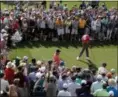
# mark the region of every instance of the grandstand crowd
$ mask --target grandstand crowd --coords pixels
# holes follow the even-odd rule
[[[88,32],[91,37],[91,40],[98,41],[118,41],[118,10],[115,8],[108,9],[104,3],[102,6],[92,6],[88,3],[87,5],[84,1],[78,8],[78,5],[74,5],[70,10],[67,4],[58,3],[53,1],[50,4],[49,10],[42,6],[35,8],[29,9],[27,8],[23,9],[17,8],[10,10],[10,11],[6,9],[1,11],[0,21],[1,29],[0,35],[1,39],[0,44],[1,51],[0,62],[0,97],[58,97],[66,97],[70,96],[77,97],[118,97],[118,81],[117,70],[113,69],[107,71],[107,63],[103,63],[97,70],[93,68],[84,68],[76,66],[72,66],[72,68],[68,68],[65,64],[63,60],[61,60],[60,56],[61,50],[57,49],[52,57],[52,60],[47,61],[37,60],[34,58],[30,61],[28,57],[24,56],[23,58],[17,57],[13,61],[6,58],[7,54],[6,49],[12,45],[14,45],[18,42],[23,41],[30,41],[32,40],[37,41],[41,40],[46,41],[77,41],[77,42],[81,41],[81,37],[83,36],[85,32]]]

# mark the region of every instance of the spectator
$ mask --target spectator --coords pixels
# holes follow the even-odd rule
[[[91,88],[91,92],[94,93],[97,89],[101,89],[103,84],[102,80],[102,76],[100,75],[97,76],[97,81],[93,82]]]
[[[107,90],[108,92],[113,91],[114,95],[114,97],[117,97],[118,96],[118,92],[116,88],[115,89],[116,83],[114,79],[110,79],[109,78],[108,83],[109,87],[108,85]]]
[[[13,84],[9,86],[9,97],[20,97],[18,85],[19,83],[19,79],[14,79],[14,80]]]
[[[85,90],[84,92],[80,94],[80,97],[95,97],[91,94],[90,89],[90,88],[91,87],[87,86],[86,85]]]
[[[63,73],[62,78],[59,78],[58,83],[58,89],[61,90],[63,89],[63,85],[64,83],[68,84],[67,77],[67,76],[68,75],[64,74]]]
[[[72,78],[72,82],[68,84],[68,90],[71,94],[71,96],[77,96],[76,93],[76,89],[80,88],[80,85],[75,82],[76,78],[75,76],[72,76],[71,80]]]
[[[100,75],[103,71],[106,75],[107,73],[107,69],[106,68],[107,64],[105,63],[103,63],[101,67],[98,68],[98,72]]]
[[[57,91],[56,82],[55,84],[55,80],[52,76],[49,80],[48,86],[46,91],[46,95],[48,95],[45,97],[52,97],[56,96]]]
[[[1,69],[0,72],[0,81],[1,79],[0,83],[0,87],[2,88],[0,88],[2,92],[7,93],[8,91],[9,85],[8,81],[4,79],[4,73]]]
[[[68,90],[68,86],[65,82],[63,85],[63,90],[60,90],[57,96],[58,97],[71,97],[71,94]]]
[[[13,69],[13,64],[12,66],[13,63],[12,62],[8,62],[5,70],[5,79],[8,80],[9,84],[12,84],[14,79],[14,77],[15,73],[14,75],[15,71]]]
[[[95,97],[108,97],[109,95],[109,94],[106,89],[107,89],[107,85],[108,84],[104,83],[101,89],[98,89],[93,93]]]

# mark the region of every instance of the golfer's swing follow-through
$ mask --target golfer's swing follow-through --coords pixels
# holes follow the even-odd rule
[[[85,50],[86,53],[86,59],[89,60],[89,49],[88,51],[90,41],[90,37],[88,33],[86,32],[82,37],[82,49],[79,55],[76,59],[77,59],[78,61],[83,54]]]

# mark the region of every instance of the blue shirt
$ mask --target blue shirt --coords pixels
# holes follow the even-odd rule
[[[116,88],[108,86],[107,91],[110,92],[108,91],[113,91],[114,93],[114,97],[118,97],[118,90]]]
[[[29,78],[30,80],[35,82],[37,80],[36,73],[35,72],[31,72],[29,75]]]

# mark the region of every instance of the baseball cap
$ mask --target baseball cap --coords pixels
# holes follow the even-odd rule
[[[102,80],[102,75],[98,75],[97,78],[98,80]]]
[[[65,82],[63,85],[63,88],[68,88],[68,86]]]
[[[114,68],[112,68],[111,71],[111,73],[115,73],[116,72]]]
[[[26,57],[25,55],[23,58],[23,61],[27,61],[28,59],[27,55]]]
[[[87,81],[86,80],[82,80],[81,83],[82,84],[87,84]]]
[[[109,91],[109,96],[114,96],[114,92],[113,91]]]

